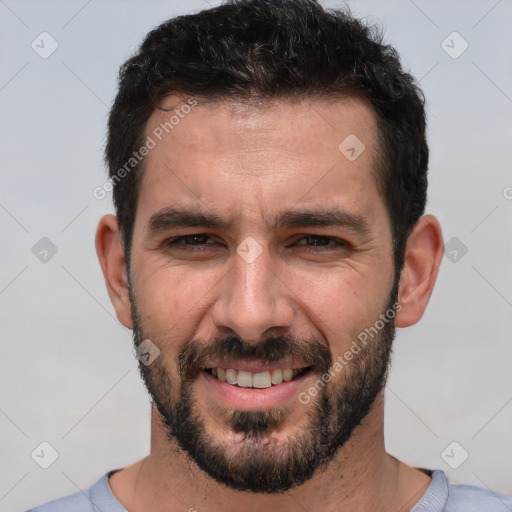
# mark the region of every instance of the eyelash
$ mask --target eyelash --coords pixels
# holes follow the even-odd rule
[[[344,240],[335,237],[319,235],[305,235],[297,240],[294,244],[303,246],[304,247],[312,248],[318,251],[325,251],[348,247],[350,244]],[[177,244],[179,241],[192,238],[206,238],[212,240],[208,235],[202,234],[193,234],[191,235],[186,235],[169,239],[164,242],[164,245],[169,248],[181,245],[200,248],[200,251],[206,245],[212,245],[210,244]],[[314,239],[323,241],[334,242],[334,247],[326,245],[317,245],[297,244],[299,242],[307,239]],[[187,250],[196,250],[194,249],[184,249]]]

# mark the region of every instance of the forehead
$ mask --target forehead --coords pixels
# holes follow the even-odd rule
[[[371,150],[377,139],[376,117],[373,111],[364,100],[353,97],[342,99],[314,99],[295,101],[289,99],[246,102],[198,99],[190,97],[169,96],[162,104],[160,108],[154,111],[147,123],[145,131],[147,135],[152,135],[160,142],[179,141],[180,147],[173,147],[175,151],[186,150],[200,143],[203,152],[209,152],[270,149],[277,144],[296,153],[314,156],[319,151],[331,151],[334,156],[339,156],[339,148],[336,142],[340,142],[350,135],[355,135],[364,140]]]
[[[360,99],[291,101],[282,99],[257,105],[222,101],[209,101],[171,96],[163,102],[161,109],[154,111],[146,125],[145,136],[155,142],[147,157],[139,197],[139,207],[146,216],[157,209],[176,205],[199,206],[203,209],[222,209],[236,215],[244,215],[246,211],[260,210],[269,212],[299,203],[303,206],[331,202],[355,209],[356,204],[381,202],[374,179],[375,164],[379,161],[376,118],[371,108]]]

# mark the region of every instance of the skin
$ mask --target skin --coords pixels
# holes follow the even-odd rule
[[[148,155],[137,208],[132,246],[131,281],[148,338],[161,341],[159,348],[173,379],[178,379],[175,359],[185,340],[193,336],[205,340],[235,333],[246,341],[256,343],[266,334],[293,334],[303,337],[314,336],[330,348],[333,358],[346,352],[359,332],[375,324],[392,288],[394,273],[389,216],[372,174],[378,157],[375,114],[362,102],[354,98],[335,101],[319,100],[299,102],[277,101],[264,108],[208,102],[193,109]],[[169,442],[159,413],[153,407],[150,455],[110,477],[109,483],[116,498],[131,512],[189,510],[216,512],[296,511],[299,504],[308,511],[358,510],[409,511],[419,500],[430,483],[429,476],[386,453],[384,442],[384,400],[381,392],[366,417],[324,472],[318,472],[302,485],[281,494],[269,495],[236,491],[218,484],[186,457],[176,444]],[[397,327],[411,326],[421,319],[434,286],[443,252],[442,231],[436,218],[428,214],[419,220],[409,239],[397,297],[402,307],[394,320]],[[97,251],[111,300],[121,323],[132,329],[126,262],[116,217],[107,214],[99,223],[96,238]],[[266,221],[282,210],[326,208],[336,206],[363,216],[371,227],[366,237],[341,227],[272,230]],[[174,228],[154,237],[147,228],[152,214],[172,204],[216,213],[234,223],[229,231],[198,227]],[[221,419],[214,414],[197,381],[197,403],[209,433],[235,453],[235,439]],[[294,400],[282,431],[272,434],[281,443],[306,424],[305,406]],[[194,253],[188,245],[165,247],[164,242],[172,237],[206,233],[210,238],[202,250]],[[337,148],[349,134],[356,134],[367,148],[355,161],[349,161]],[[236,253],[237,246],[250,235],[264,248],[262,254],[250,265]],[[305,244],[304,235],[337,237],[350,243],[340,248],[331,243],[328,250]],[[170,116],[156,110],[147,123],[146,136]],[[164,106],[173,107],[184,98],[168,97]],[[318,376],[312,376],[305,390]]]

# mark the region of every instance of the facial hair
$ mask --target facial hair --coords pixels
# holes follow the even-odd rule
[[[322,384],[316,396],[306,405],[299,402],[275,408],[246,411],[212,404],[212,413],[220,414],[227,428],[239,435],[240,442],[228,450],[216,436],[207,430],[204,413],[199,409],[193,387],[205,360],[226,357],[233,359],[276,361],[284,359],[302,362],[318,375],[318,381],[333,368],[333,359],[329,349],[314,338],[307,339],[285,336],[267,338],[258,343],[245,344],[238,336],[219,338],[212,342],[188,338],[179,352],[173,374],[161,355],[148,367],[139,360],[139,371],[152,400],[163,420],[169,442],[175,441],[188,458],[217,482],[236,490],[257,493],[282,493],[309,480],[317,471],[324,471],[370,410],[377,396],[384,387],[387,380],[395,331],[392,317],[361,349],[350,362],[328,382]],[[278,445],[270,434],[285,427],[292,408],[302,407],[308,421],[306,426],[296,429],[285,444]],[[134,344],[138,346],[145,338],[145,330],[135,298],[131,296]],[[396,285],[390,295],[386,311],[390,311],[396,301]],[[151,339],[158,347],[163,340]]]

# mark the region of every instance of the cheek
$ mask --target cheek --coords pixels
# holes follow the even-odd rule
[[[321,279],[303,276],[297,281],[301,283],[297,295],[310,313],[310,321],[314,323],[316,328],[329,340],[333,352],[343,352],[353,339],[367,327],[372,325],[382,312],[387,302],[388,286],[388,279],[383,280],[381,276],[375,273],[361,271],[357,272],[351,269],[344,269],[343,271],[335,270]]]
[[[165,339],[183,341],[194,333],[193,329],[201,315],[205,315],[201,304],[207,304],[208,293],[218,280],[217,272],[211,271],[193,271],[183,268],[175,267],[173,268],[161,268],[155,272],[140,272],[137,298],[139,310],[145,330],[145,335],[149,337],[153,336],[163,344]]]

